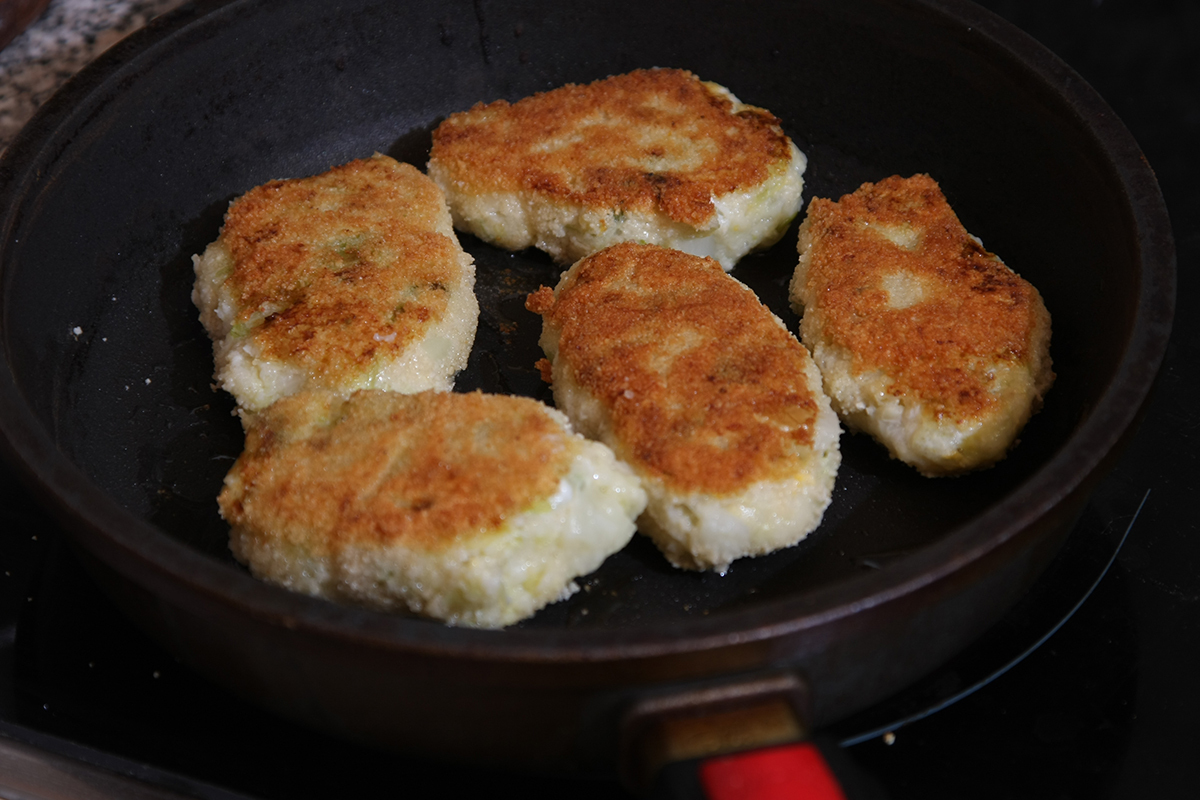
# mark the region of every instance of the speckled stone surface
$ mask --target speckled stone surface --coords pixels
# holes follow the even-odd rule
[[[41,17],[0,52],[0,152],[6,147],[43,102],[64,82],[103,51],[156,16],[183,4],[187,0],[53,0]]]

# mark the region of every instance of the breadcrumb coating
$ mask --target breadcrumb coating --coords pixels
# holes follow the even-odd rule
[[[838,464],[838,427],[808,352],[744,285],[724,273],[717,262],[650,245],[620,244],[585,258],[566,272],[555,291],[544,287],[529,297],[527,307],[543,316],[542,344],[549,361],[541,369],[552,376],[556,403],[582,433],[604,441],[641,476],[651,499],[641,523],[676,564],[724,570],[733,559],[793,544],[815,527],[826,507]],[[714,500],[725,509],[689,517],[683,505],[696,509]],[[786,499],[766,498],[758,488],[775,485]],[[719,542],[725,529],[732,548]],[[736,525],[723,518],[739,516]]]
[[[748,250],[775,242],[799,209],[804,158],[783,131],[779,120],[763,109],[742,104],[725,89],[680,69],[639,70],[581,86],[571,84],[512,103],[500,100],[448,116],[434,132],[428,172],[447,194],[457,226],[510,250],[537,245],[563,264],[622,240],[667,244],[693,252],[704,247],[728,269]]]
[[[466,364],[479,309],[473,295],[474,267],[455,239],[441,190],[413,167],[379,155],[345,164],[310,178],[273,181],[251,190],[230,204],[219,239],[196,260],[197,282],[193,297],[215,344],[218,379],[247,410],[258,410],[284,394],[311,385],[348,391],[371,386],[407,391],[450,388],[453,375]]]
[[[919,174],[906,179],[895,176],[864,186],[836,201],[812,199],[799,239],[800,261],[790,289],[792,302],[802,319],[801,336],[816,358],[836,410],[850,426],[873,433],[893,454],[929,475],[953,474],[989,465],[1003,456],[1054,380],[1049,353],[1050,319],[1039,293],[965,230],[932,177]]]
[[[646,498],[634,478],[603,446],[573,434],[559,413],[531,399],[508,396],[427,392],[409,395],[365,389],[347,398],[329,391],[302,392],[283,399],[251,418],[244,452],[229,473],[218,501],[222,515],[231,525],[231,550],[260,578],[320,597],[386,609],[406,608],[456,624],[494,627],[509,624],[574,591],[573,578],[591,571],[628,541]]]

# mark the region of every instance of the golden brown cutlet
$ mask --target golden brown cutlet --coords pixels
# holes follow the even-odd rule
[[[434,132],[428,173],[445,190],[456,225],[508,250],[537,246],[563,264],[620,241],[644,241],[715,257],[728,269],[749,250],[775,242],[799,209],[805,162],[772,113],[742,104],[725,89],[680,69],[640,70],[583,85],[568,85],[512,103],[500,100],[449,116]]]
[[[380,155],[339,166],[314,177],[268,182],[232,202],[219,238],[195,262],[197,278],[193,298],[213,339],[218,381],[237,398],[240,407],[253,412],[300,388],[316,386],[346,391],[369,387],[408,391],[450,388],[454,374],[464,366],[474,337],[478,308],[473,292],[474,264],[457,243],[444,199],[436,185],[412,166]]]
[[[839,460],[839,427],[808,352],[746,286],[723,272],[717,262],[661,247],[628,243],[614,246],[581,260],[565,273],[555,291],[543,286],[526,304],[543,318],[544,375],[552,379],[556,404],[582,433],[606,443],[640,475],[650,502],[638,524],[677,566],[725,570],[734,559],[792,545],[817,526],[829,501]]]
[[[801,338],[814,354],[835,409],[850,427],[870,432],[893,454],[928,475],[953,474],[989,465],[1002,458],[1054,380],[1049,352],[1050,319],[1039,293],[965,230],[932,177],[918,174],[906,179],[895,176],[864,186],[835,202],[818,198],[811,201],[799,240],[800,262],[790,287],[792,303],[802,315]]]
[[[488,627],[507,625],[574,591],[573,578],[591,571],[628,541],[645,500],[634,476],[604,447],[572,433],[562,415],[535,400],[510,396],[427,392],[409,395],[365,389],[348,397],[320,389],[286,397],[249,419],[245,450],[227,476],[218,503],[231,528],[231,549],[259,578],[312,595],[389,610],[405,608],[455,624]]]

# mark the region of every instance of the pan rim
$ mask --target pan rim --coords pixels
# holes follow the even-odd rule
[[[55,446],[23,399],[5,352],[0,373],[0,426],[5,454],[84,546],[123,572],[136,562],[153,568],[156,591],[167,597],[200,596],[272,623],[385,649],[515,661],[601,661],[680,654],[764,640],[817,628],[864,609],[883,604],[937,582],[999,548],[1084,485],[1137,422],[1165,353],[1174,309],[1175,259],[1166,209],[1154,177],[1131,134],[1094,90],[1057,56],[1012,25],[964,0],[903,0],[899,3],[972,30],[984,45],[1037,78],[1040,87],[1054,89],[1089,134],[1127,195],[1124,213],[1134,226],[1140,272],[1139,298],[1127,346],[1108,388],[1062,449],[1006,497],[948,535],[881,570],[750,609],[728,612],[702,620],[670,623],[670,636],[664,636],[663,624],[587,630],[476,630],[342,606],[269,586],[178,541],[123,508],[94,485]],[[149,58],[192,25],[212,24],[223,13],[252,13],[263,0],[206,0],[175,9],[113,47],[60,89],[0,157],[1,260],[23,200],[55,134],[136,59]],[[5,275],[0,272],[0,321],[8,303]]]

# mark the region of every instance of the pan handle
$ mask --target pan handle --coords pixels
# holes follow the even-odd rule
[[[810,694],[807,684],[795,673],[782,671],[644,697],[632,705],[624,716],[621,729],[621,778],[627,787],[643,795],[691,800],[876,800],[885,796],[874,781],[860,772],[836,743],[812,736],[805,721],[810,718]]]

